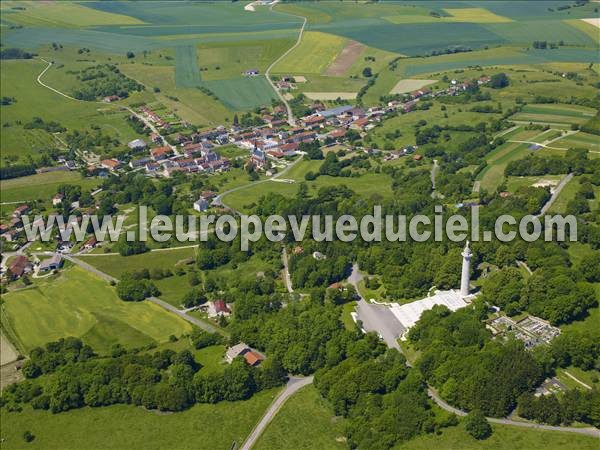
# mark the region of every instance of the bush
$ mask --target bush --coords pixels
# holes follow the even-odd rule
[[[25,442],[30,442],[34,440],[35,438],[35,436],[28,430],[23,433],[23,438]]]
[[[472,410],[465,418],[465,429],[470,435],[476,439],[481,440],[488,438],[492,434],[492,430],[490,425],[485,417],[481,411],[477,410]]]

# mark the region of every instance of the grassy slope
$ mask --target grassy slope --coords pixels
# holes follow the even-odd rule
[[[174,250],[149,252],[141,254],[124,257],[119,255],[108,255],[81,257],[82,260],[102,271],[118,278],[125,272],[139,270],[146,268],[150,270],[154,268],[172,268],[177,262],[194,256],[194,248],[182,248]]]
[[[290,39],[273,39],[262,41],[240,41],[203,44],[199,46],[198,57],[199,65],[203,68],[202,75],[203,80],[213,80],[239,78],[244,71],[253,68],[257,68],[262,72],[285,51],[293,45],[294,41]]]
[[[315,32],[305,32],[300,45],[289,54],[273,68],[273,73],[284,73],[293,75],[300,73],[310,73],[321,74],[333,62],[348,40],[338,36],[325,33]]]
[[[7,318],[25,348],[30,349],[61,337],[74,336],[81,337],[99,351],[107,351],[111,345],[118,342],[127,347],[137,347],[148,343],[166,341],[171,334],[180,335],[192,329],[188,323],[155,305],[146,302],[138,303],[129,303],[119,300],[113,288],[100,279],[79,268],[75,267],[64,271],[57,280],[41,280],[35,283],[35,287],[9,293],[3,296]]]
[[[343,437],[343,418],[334,418],[331,407],[319,394],[313,386],[306,386],[289,399],[263,433],[255,445],[256,450],[305,450],[316,449],[329,450],[347,448],[344,442],[336,441],[338,437]]]
[[[7,413],[5,408],[1,409],[2,427],[1,434],[3,441],[2,448],[8,450],[24,448],[33,449],[46,449],[75,450],[84,448],[93,449],[112,449],[116,450],[139,447],[142,440],[153,449],[204,450],[229,449],[234,441],[240,445],[276,395],[278,390],[274,389],[256,394],[250,400],[237,402],[222,402],[215,405],[199,404],[182,413],[163,414],[128,405],[120,405],[98,408],[85,408],[57,414],[27,408],[21,413]],[[24,430],[30,430],[37,438],[31,443],[25,443],[22,438]]]
[[[226,204],[238,209],[244,210],[249,205],[257,201],[260,197],[269,193],[278,193],[290,197],[296,195],[299,182],[305,182],[304,175],[310,171],[316,172],[323,161],[302,161],[292,168],[283,178],[295,180],[295,183],[269,182],[263,183],[230,193],[224,199]],[[345,185],[366,198],[374,194],[378,194],[388,198],[392,196],[391,185],[391,178],[385,174],[367,173],[356,178],[348,178],[324,176],[320,176],[314,181],[306,181],[310,192],[316,192],[320,187]]]
[[[335,421],[330,407],[318,394],[312,386],[303,389],[293,396],[283,407],[256,444],[257,450],[268,450],[273,449],[288,450],[320,448],[325,449],[344,448],[344,444],[334,440],[343,434],[343,420]],[[469,436],[464,429],[464,424],[455,427],[443,429],[439,435],[432,434],[421,436],[394,447],[398,450],[445,449],[478,450],[529,450],[538,449],[557,450],[565,448],[576,448],[580,450],[591,450],[597,448],[597,440],[591,437],[576,435],[569,433],[541,431],[511,426],[493,425],[493,435],[484,441],[478,441]]]
[[[58,186],[65,183],[79,185],[84,189],[91,190],[99,184],[100,180],[97,178],[83,178],[79,172],[49,172],[2,181],[1,186],[2,202],[25,201],[30,201],[39,199],[47,201],[56,193]]]
[[[428,435],[416,438],[398,447],[397,450],[453,449],[470,450],[532,450],[536,449],[555,450],[567,448],[582,450],[591,450],[597,448],[597,441],[594,437],[581,436],[570,433],[541,431],[511,426],[493,425],[493,435],[484,441],[478,441],[469,436],[464,429],[464,424],[456,427],[444,429],[440,435]]]

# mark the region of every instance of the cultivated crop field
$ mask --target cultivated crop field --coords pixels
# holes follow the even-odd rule
[[[74,336],[79,337],[99,352],[107,352],[113,344],[119,343],[127,348],[138,347],[151,343],[167,341],[171,334],[178,336],[191,330],[191,325],[178,317],[167,312],[158,306],[147,302],[131,303],[121,301],[117,296],[115,290],[104,281],[76,267],[64,271],[57,279],[46,279],[37,281],[32,287],[9,293],[3,296],[6,319],[22,345],[27,351],[63,337]]]
[[[199,72],[197,50],[195,46],[191,45],[181,46],[176,47],[176,86],[182,88],[193,88],[199,86],[201,81],[200,70]]]
[[[405,79],[399,81],[390,92],[392,94],[398,94],[411,92],[420,89],[436,82],[438,80],[431,80],[409,79]]]
[[[536,123],[541,123],[565,125],[576,124],[583,124],[596,114],[594,109],[569,105],[541,105],[531,104],[524,107],[522,111],[513,116],[512,119],[518,121],[528,121]]]
[[[303,36],[301,44],[289,54],[273,68],[273,73],[283,73],[292,75],[302,73],[310,73],[321,74],[335,61],[337,56],[345,47],[347,40],[341,37],[335,35],[317,32],[306,32]]]

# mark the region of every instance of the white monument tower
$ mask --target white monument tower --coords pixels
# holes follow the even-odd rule
[[[472,255],[471,251],[469,247],[469,241],[467,240],[465,248],[462,253],[463,259],[462,267],[461,284],[460,293],[463,298],[469,295],[470,275],[470,263]]]

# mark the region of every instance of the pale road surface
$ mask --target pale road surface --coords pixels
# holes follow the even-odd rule
[[[270,178],[260,180],[236,187],[226,191],[218,195],[213,199],[212,203],[213,205],[228,208],[236,214],[240,215],[241,213],[223,202],[223,198],[227,195],[234,192],[264,183],[271,181],[274,181],[278,178],[282,176],[287,172],[294,166],[303,159],[302,155],[295,160],[281,171]]]
[[[541,212],[534,217],[540,217],[546,214],[546,213],[552,206],[560,194],[562,190],[572,179],[574,175],[573,173],[569,173],[566,177],[562,179],[556,188],[550,199],[546,202],[540,211]]]
[[[284,282],[289,293],[293,293],[294,292],[293,288],[290,274],[289,270],[288,257],[286,249],[284,245],[282,252],[282,259],[284,267],[283,271],[284,273]]]
[[[270,77],[270,71],[277,63],[283,59],[297,47],[301,42],[306,23],[307,23],[307,18],[305,17],[287,13],[279,12],[280,14],[284,14],[295,17],[302,18],[303,22],[299,32],[298,38],[295,44],[291,47],[277,59],[269,65],[265,72],[265,76],[267,80],[280,99],[284,104],[287,110],[288,122],[290,126],[295,126],[296,122],[293,113],[292,109],[288,102],[283,95],[277,88],[273,82]],[[273,6],[278,2],[275,2],[268,8],[272,11]]]
[[[223,331],[215,327],[210,324],[188,315],[183,311],[164,301],[154,297],[145,299],[175,314],[181,318],[211,333],[223,333]],[[69,255],[63,253],[63,257],[84,269],[96,275],[109,282],[118,282],[118,279],[97,269],[91,265]]]
[[[313,376],[303,377],[305,378],[293,377],[291,376],[285,388],[272,403],[259,422],[248,437],[240,449],[241,450],[250,450],[270,422],[282,406],[288,399],[291,396],[301,388],[310,384],[313,382]]]
[[[567,432],[582,434],[600,438],[600,430],[593,428],[584,428],[564,427],[545,425],[529,422],[514,421],[509,419],[487,418],[489,422],[506,425],[510,425],[543,430]],[[367,327],[367,321],[369,327],[373,327],[375,321],[385,316],[377,310],[372,308],[387,308],[383,305],[379,305],[368,303],[356,290],[360,298],[357,304],[357,313],[360,309],[360,315],[366,312],[365,316],[359,317],[363,322],[363,326],[365,330],[370,331]],[[378,329],[372,331],[377,331],[382,335],[384,340],[388,346],[396,349],[401,352],[401,349],[397,342],[397,335],[394,337],[395,332],[393,326],[383,321],[377,325]],[[465,416],[467,413],[446,403],[431,386],[428,386],[428,395],[438,406],[447,411],[455,414],[459,416]],[[347,281],[357,288],[359,282],[363,277],[359,270],[358,265],[354,263],[352,273]],[[396,319],[387,311],[382,311],[387,316]],[[412,367],[407,360],[407,366]]]

